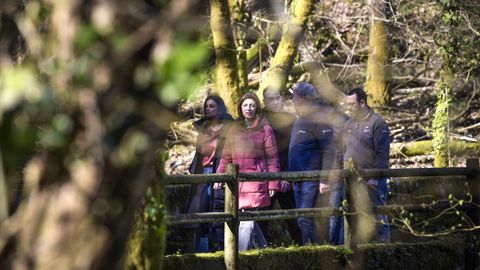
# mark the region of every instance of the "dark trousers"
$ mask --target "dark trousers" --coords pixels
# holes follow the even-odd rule
[[[344,245],[344,225],[343,216],[331,216],[329,219],[329,243],[333,245]],[[329,199],[329,207],[340,207],[345,197],[344,182],[336,182],[331,184],[331,189]]]
[[[293,188],[296,208],[315,208],[319,193],[318,186],[319,188],[319,182],[313,181],[302,181],[293,183]],[[305,245],[309,243],[317,243],[317,239],[315,229],[315,222],[313,217],[299,217],[297,220],[301,232],[302,238],[302,242],[299,244]]]
[[[386,205],[387,201],[388,193],[387,178],[381,178],[377,180],[378,184],[376,188],[368,187],[369,196],[373,206],[382,205]],[[377,223],[376,226],[377,231],[376,235],[373,240],[376,242],[390,242],[390,228],[387,215],[377,215],[376,218]]]
[[[224,223],[219,222],[212,224],[210,232],[211,247],[211,251],[216,251],[224,249]],[[222,189],[214,190],[213,195],[213,207],[212,212],[224,212],[225,202],[225,191],[223,187]]]
[[[336,245],[344,245],[344,221],[343,216],[330,216],[329,239],[329,243]],[[372,205],[386,205],[388,193],[387,182],[385,177],[378,180],[378,186],[375,188],[368,186],[368,192]],[[388,217],[385,215],[377,215],[376,218],[377,223],[376,226],[376,234],[373,240],[377,242],[390,242],[390,227],[388,221]],[[329,206],[334,207],[340,207],[345,197],[344,182],[338,182],[332,184],[329,200]]]

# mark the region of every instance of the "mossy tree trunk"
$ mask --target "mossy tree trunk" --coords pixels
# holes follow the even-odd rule
[[[443,30],[435,36],[435,42],[439,48],[442,59],[442,65],[440,71],[440,77],[437,86],[437,102],[434,117],[432,124],[432,128],[434,155],[434,163],[435,167],[445,167],[449,165],[449,109],[451,101],[451,95],[453,82],[455,75],[454,69],[458,47],[460,42],[455,35],[451,34],[455,29],[458,24],[459,19],[458,8],[455,3],[457,1],[441,1],[442,14],[441,17],[443,25]]]
[[[116,269],[122,267],[126,244],[134,223],[134,217],[153,177],[152,173],[158,158],[157,150],[164,144],[171,122],[179,119],[158,94],[172,79],[166,75],[158,85],[154,76],[138,84],[138,69],[154,74],[161,63],[153,63],[151,45],[160,42],[170,43],[171,39],[154,40],[160,28],[164,34],[189,5],[171,7],[181,1],[170,1],[171,5],[154,6],[159,10],[158,17],[166,20],[142,19],[126,10],[118,2],[62,1],[39,2],[6,0],[8,9],[2,9],[0,20],[16,25],[8,31],[16,31],[10,40],[4,35],[2,41],[25,53],[18,57],[6,46],[0,46],[2,73],[7,72],[14,81],[12,92],[23,93],[15,100],[14,109],[0,105],[1,116],[12,115],[23,120],[23,125],[36,127],[32,146],[36,151],[30,155],[22,171],[25,182],[24,198],[14,215],[0,224],[0,269]],[[4,143],[13,145],[15,138],[8,140],[4,135],[4,117],[0,121]],[[133,37],[123,47],[118,47],[118,40]],[[163,55],[170,61],[172,55]],[[155,245],[160,246],[163,242],[159,241]],[[162,265],[152,265],[156,269]],[[160,247],[157,251],[162,256]]]
[[[251,23],[251,16],[250,9],[247,7],[245,2],[241,0],[229,0],[230,11],[231,11],[232,26],[234,37],[237,54],[238,73],[239,83],[239,87],[243,93],[248,92],[248,67],[247,50],[247,46],[246,37],[248,29]]]
[[[432,126],[434,162],[434,167],[447,167],[449,164],[449,140],[448,136],[449,130],[449,115],[450,97],[453,78],[452,71],[447,67],[443,67],[440,73],[440,80],[437,86],[437,101]]]
[[[390,155],[393,157],[410,157],[420,155],[429,155],[434,153],[434,140],[428,140],[426,141],[419,141],[404,143],[395,143],[391,145],[391,151]],[[469,142],[457,140],[449,140],[449,150],[451,155],[460,156],[480,156],[480,143],[474,142]]]
[[[166,215],[165,210],[164,181],[166,174],[164,169],[166,157],[158,157],[159,162],[156,165],[156,177],[148,189],[144,201],[141,211],[137,213],[135,226],[128,243],[127,254],[125,262],[125,268],[130,269],[144,270],[153,269],[163,269],[164,254],[166,243],[166,225],[165,221]]]
[[[242,93],[239,82],[237,56],[233,33],[231,23],[229,7],[229,2],[226,0],[210,0],[211,19],[210,21],[215,51],[216,62],[214,76],[215,91],[223,98],[228,109],[232,115],[236,115],[236,103],[243,93]]]
[[[369,51],[367,67],[365,88],[370,100],[369,102],[372,107],[381,107],[387,105],[389,99],[389,95],[387,87],[387,69],[389,53],[388,48],[388,36],[385,28],[386,14],[385,16],[386,2],[383,0],[368,0],[371,16],[369,36]]]
[[[312,12],[316,1],[310,0],[294,0],[291,4],[288,22],[285,24],[280,42],[276,52],[272,60],[265,79],[261,81],[257,94],[263,102],[263,92],[267,87],[280,92],[286,91],[286,86],[287,80],[292,68],[294,60],[297,54],[299,45],[303,37],[308,19]]]

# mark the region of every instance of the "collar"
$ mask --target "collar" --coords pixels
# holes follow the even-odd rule
[[[372,115],[373,111],[373,109],[372,108],[368,108],[368,112],[363,117],[355,119],[357,121],[365,121]]]

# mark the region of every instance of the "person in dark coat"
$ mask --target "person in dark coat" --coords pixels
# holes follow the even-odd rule
[[[317,91],[313,85],[304,82],[296,85],[293,89],[293,103],[298,116],[293,126],[289,148],[289,171],[299,171],[328,170],[335,169],[335,161],[336,157],[334,135],[334,130],[329,119],[329,108],[324,104],[319,102]],[[329,184],[326,180],[321,182],[315,181],[296,181],[293,185],[295,204],[297,208],[314,208],[316,204],[319,194],[326,194],[329,190]],[[298,217],[298,223],[302,236],[302,244],[316,243],[315,223],[313,217]]]
[[[263,93],[265,106],[264,111],[264,115],[273,129],[277,145],[280,163],[280,171],[288,171],[288,149],[290,141],[290,137],[293,124],[296,118],[293,114],[286,112],[284,109],[282,97],[278,91],[267,88]],[[276,200],[278,202],[281,209],[294,209],[295,207],[293,192],[290,181],[281,181],[281,189],[271,199],[270,211],[273,207]],[[289,234],[294,243],[301,244],[301,234],[296,219],[287,219],[286,223]],[[263,230],[267,232],[267,239],[272,239],[272,236],[268,234],[268,221],[262,221],[261,223]]]
[[[351,117],[345,124],[342,135],[343,139],[344,154],[343,161],[353,160],[359,169],[388,169],[390,149],[390,135],[389,128],[385,120],[371,108],[367,105],[367,96],[363,88],[354,88],[347,93],[346,100],[347,110]],[[366,181],[368,192],[372,205],[386,205],[388,192],[387,181],[387,177],[371,178]],[[386,242],[390,242],[390,230],[387,215],[377,215],[376,235],[373,237],[375,241]]]
[[[234,119],[228,113],[223,100],[219,96],[213,95],[209,95],[205,100],[203,107],[203,117],[193,123],[194,126],[198,133],[195,155],[189,169],[190,174],[210,174],[215,173],[218,167],[223,150],[225,141],[225,135]],[[209,212],[213,210],[213,184],[195,184],[191,186],[191,190],[187,206],[187,213],[192,213]],[[208,225],[195,225],[190,232],[192,235],[191,243],[187,249],[188,252],[208,252],[208,239],[207,234],[209,230]]]

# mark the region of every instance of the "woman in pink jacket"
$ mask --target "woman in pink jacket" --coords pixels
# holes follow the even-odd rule
[[[234,123],[227,134],[224,148],[217,173],[224,173],[227,163],[235,163],[239,165],[240,172],[279,172],[279,160],[276,143],[273,131],[266,119],[259,114],[260,110],[260,103],[258,97],[252,93],[246,93],[239,101],[237,109],[239,117]],[[270,198],[276,191],[280,190],[280,181],[254,181],[252,182],[239,182],[239,207],[240,211],[254,211],[267,209],[270,204]],[[240,228],[239,239],[247,239],[246,247],[242,248],[242,243],[238,244],[240,249],[248,249],[252,247],[261,247],[266,245],[265,241],[258,240],[259,229],[252,228],[253,232],[249,235],[242,235],[242,228]],[[214,188],[221,188],[221,185],[215,183]],[[247,224],[251,224],[257,226],[253,221]],[[264,239],[263,235],[259,237]]]

